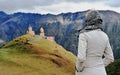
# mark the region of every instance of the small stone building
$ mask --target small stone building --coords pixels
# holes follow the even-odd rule
[[[35,35],[35,32],[33,31],[31,26],[29,26],[27,32],[26,33],[31,35]]]
[[[51,41],[55,41],[55,40],[54,36],[45,36],[45,33],[43,28],[41,26],[40,31],[40,35],[41,37],[45,37],[47,40]]]

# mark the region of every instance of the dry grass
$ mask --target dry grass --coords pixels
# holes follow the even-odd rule
[[[75,70],[74,69],[76,57],[71,53],[67,51],[62,47],[55,42],[52,42],[45,39],[37,38],[40,37],[36,35],[36,36],[25,35],[18,38],[17,38],[4,46],[0,51],[0,75],[76,75],[74,74]]]

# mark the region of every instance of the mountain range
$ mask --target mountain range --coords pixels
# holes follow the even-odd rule
[[[86,11],[77,12],[73,13],[69,12],[70,13],[62,13],[57,15],[49,14],[43,14],[29,13],[25,13],[19,12],[11,14],[6,14],[5,12],[1,11],[0,12],[0,40],[1,40],[3,44],[3,42],[8,42],[12,40],[21,35],[26,34],[26,32],[29,26],[32,26],[36,34],[39,34],[40,32],[40,28],[43,27],[45,31],[45,35],[48,36],[54,36],[57,43],[63,46],[65,49],[70,51],[76,55],[77,53],[78,35],[78,30],[82,28],[83,27],[84,17],[85,19],[84,15]],[[103,11],[99,10],[101,16],[103,20],[103,31],[105,31],[108,35],[110,39],[110,42],[114,53],[115,59],[120,58],[120,13],[115,12],[110,10],[107,10]]]

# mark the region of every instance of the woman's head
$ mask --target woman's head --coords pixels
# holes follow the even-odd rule
[[[102,28],[102,22],[103,22],[101,17],[98,11],[94,10],[88,10],[90,11],[86,12],[85,17],[86,15],[85,23],[86,24],[84,24],[86,28],[91,26],[91,28],[92,26],[94,30],[94,26],[96,28]]]

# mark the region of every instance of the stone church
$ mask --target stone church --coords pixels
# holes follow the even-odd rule
[[[45,36],[45,33],[44,28],[41,27],[40,30],[40,35],[39,33],[40,37],[45,38],[50,41],[55,41],[55,40],[54,36]],[[29,26],[27,32],[26,33],[31,35],[34,36],[35,34],[35,32],[33,31],[31,26]]]

